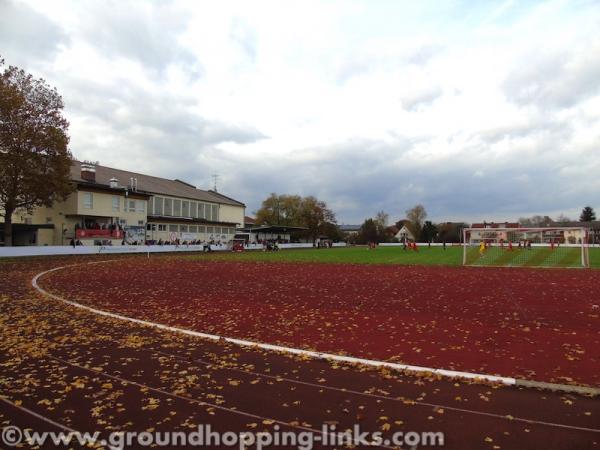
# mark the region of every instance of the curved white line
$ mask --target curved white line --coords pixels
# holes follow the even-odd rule
[[[516,378],[441,369],[410,365],[338,355],[251,341],[236,338],[232,338],[184,329],[134,318],[93,308],[61,297],[51,293],[39,286],[38,280],[46,274],[73,266],[60,266],[37,274],[31,281],[32,286],[39,292],[44,295],[67,304],[99,315],[155,328],[176,333],[197,337],[214,341],[223,341],[240,346],[304,356],[316,359],[324,359],[346,363],[364,365],[381,368],[418,373],[428,373],[447,378],[459,378],[478,381],[484,381],[509,385],[516,385]],[[109,261],[92,262],[92,264],[104,263]]]

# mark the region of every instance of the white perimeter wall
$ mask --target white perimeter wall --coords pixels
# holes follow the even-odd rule
[[[173,245],[123,246],[117,246],[38,246],[16,247],[0,247],[0,258],[5,257],[49,256],[54,255],[78,255],[101,254],[125,254],[148,253],[181,252],[202,252],[204,247],[201,245],[183,245],[177,246]],[[279,248],[284,249],[311,248],[314,246],[310,243],[298,243],[296,244],[279,244]],[[231,251],[231,246],[223,245],[211,245],[211,250],[216,251]],[[256,244],[245,247],[246,250],[263,250],[263,245]],[[346,246],[346,243],[334,243],[333,247],[341,247]]]

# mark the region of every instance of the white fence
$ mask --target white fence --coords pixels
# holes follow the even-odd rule
[[[0,258],[5,257],[51,256],[52,255],[79,255],[102,254],[126,254],[149,253],[184,252],[201,252],[205,249],[203,245],[152,245],[130,246],[123,246],[31,246],[9,247],[0,247]],[[288,249],[313,248],[312,243],[292,243],[288,244],[279,244],[279,249]],[[225,245],[211,245],[211,251],[231,251],[231,246]],[[245,247],[245,250],[263,250],[263,244],[251,244]],[[335,247],[342,247],[347,245],[345,243],[332,244]]]

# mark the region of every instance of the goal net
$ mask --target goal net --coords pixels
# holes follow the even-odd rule
[[[468,228],[463,230],[463,265],[478,266],[515,266],[538,267],[589,267],[588,242],[588,230],[584,228],[570,227],[558,228]]]

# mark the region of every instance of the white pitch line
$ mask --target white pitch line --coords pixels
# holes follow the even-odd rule
[[[37,274],[31,281],[32,286],[39,292],[44,295],[72,306],[103,316],[151,327],[158,329],[215,341],[227,342],[240,346],[309,357],[315,359],[323,359],[341,362],[416,373],[434,374],[446,378],[458,378],[479,381],[484,381],[513,386],[518,382],[515,378],[492,375],[433,368],[374,360],[313,351],[264,343],[255,342],[236,338],[232,338],[174,327],[162,324],[134,318],[93,308],[61,297],[51,293],[39,286],[38,280],[46,274],[73,266],[61,266]],[[100,261],[92,264],[104,263],[110,261]]]

